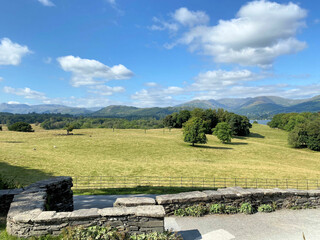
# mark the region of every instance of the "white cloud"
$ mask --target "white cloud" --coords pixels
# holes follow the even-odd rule
[[[191,11],[184,7],[181,8],[177,9],[175,12],[170,14],[171,18],[167,21],[163,20],[158,19],[160,18],[155,17],[154,16],[152,20],[155,24],[149,27],[150,30],[161,31],[167,30],[171,32],[176,32],[181,28],[179,27],[184,26],[191,27],[199,25],[204,25],[208,23],[210,19],[208,15],[205,12],[201,11]]]
[[[172,16],[174,20],[185,26],[187,26],[191,27],[197,25],[203,25],[208,23],[210,19],[208,15],[205,12],[201,11],[191,11],[184,7],[177,9],[173,14]]]
[[[125,88],[120,86],[112,87],[104,85],[95,85],[97,86],[92,86],[88,87],[91,89],[88,92],[104,96],[110,96],[114,94],[115,93],[120,93],[125,92]]]
[[[208,71],[203,73],[199,73],[195,78],[195,82],[192,84],[190,89],[193,91],[205,91],[219,89],[224,88],[230,86],[237,85],[241,84],[245,82],[258,80],[263,78],[266,76],[263,74],[257,74],[252,72],[248,70],[230,71],[220,70],[216,70],[214,71]]]
[[[4,78],[0,77],[0,82],[4,80],[2,79]]]
[[[3,89],[5,93],[12,94],[20,96],[22,96],[27,99],[32,99],[43,100],[47,99],[47,98],[44,93],[38,92],[26,87],[27,88],[14,88],[6,86]]]
[[[14,101],[9,101],[8,104],[20,104],[20,102]]]
[[[128,79],[133,76],[133,72],[131,71],[121,64],[110,67],[98,61],[89,59],[83,59],[79,57],[69,56],[64,57],[56,58],[63,70],[72,73],[71,84],[72,86],[77,87],[85,85],[92,85],[101,84],[102,82],[106,82],[112,80],[117,80]]]
[[[155,82],[146,82],[145,85],[151,87],[155,87],[159,85]]]
[[[114,101],[102,96],[77,97],[71,96],[72,97],[64,98],[56,98],[44,100],[43,103],[48,104],[57,104],[75,107],[87,108],[94,107],[105,107],[109,105],[122,105],[125,103],[118,101]]]
[[[19,65],[21,61],[22,57],[31,52],[28,48],[27,46],[22,46],[16,43],[14,43],[8,38],[3,38],[2,40],[1,38],[0,49],[0,65]]]
[[[171,23],[161,20],[156,17],[153,17],[152,21],[156,23],[149,27],[150,30],[159,31],[169,30],[171,32],[175,32],[179,30],[179,27],[177,23]]]
[[[172,97],[175,96],[182,94],[185,90],[184,89],[179,87],[171,86],[172,87],[165,88],[161,88],[141,89],[143,90],[137,92],[130,97],[134,100],[136,101],[133,103],[137,106],[142,107],[148,107],[161,106],[163,107],[175,105],[179,102]]]
[[[52,1],[48,0],[38,0],[38,3],[39,1],[42,5],[50,7],[55,6],[55,5]]]
[[[191,51],[198,51],[203,54],[212,56],[216,62],[223,63],[234,63],[246,66],[254,66],[269,67],[273,64],[274,59],[282,55],[295,53],[304,49],[307,44],[296,39],[295,36],[300,29],[305,26],[304,20],[307,16],[307,12],[294,3],[282,4],[262,0],[250,2],[242,7],[237,13],[236,18],[229,20],[220,20],[218,24],[214,26],[198,26],[192,27],[176,42],[171,44],[172,47],[179,43],[188,45]]]

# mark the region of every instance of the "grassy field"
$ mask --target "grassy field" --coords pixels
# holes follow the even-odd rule
[[[108,175],[131,176],[152,176],[227,177],[272,178],[316,179],[320,177],[320,152],[314,152],[307,149],[292,149],[287,144],[287,133],[281,130],[273,129],[263,125],[254,124],[251,136],[234,138],[231,144],[221,144],[215,136],[208,135],[208,144],[195,147],[183,142],[181,130],[175,129],[170,131],[161,129],[149,130],[130,130],[94,129],[84,129],[74,130],[74,135],[66,136],[66,130],[55,130],[47,131],[35,126],[35,133],[25,133],[5,131],[0,132],[0,174],[16,177],[21,183],[26,184],[51,176],[66,175],[93,176]]]

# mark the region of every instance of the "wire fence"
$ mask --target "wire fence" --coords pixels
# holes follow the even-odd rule
[[[310,179],[273,179],[251,178],[220,178],[211,177],[213,178],[190,177],[168,177],[146,176],[73,176],[73,189],[76,190],[99,189],[114,188],[132,188],[140,186],[161,187],[170,187],[193,188],[219,188],[234,187],[236,186],[246,188],[278,188],[287,189],[291,188],[304,190],[319,189],[319,181]]]

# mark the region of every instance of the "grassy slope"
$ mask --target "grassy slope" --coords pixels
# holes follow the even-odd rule
[[[221,144],[215,136],[208,136],[209,142],[201,147],[192,147],[182,141],[182,130],[174,129],[170,132],[161,129],[149,130],[145,135],[144,130],[117,130],[113,133],[111,129],[90,129],[74,130],[75,136],[65,136],[65,130],[47,131],[37,128],[35,133],[21,133],[4,131],[0,132],[0,174],[15,176],[25,184],[54,175],[121,175],[162,176],[237,177],[282,178],[320,178],[320,153],[310,151],[306,149],[292,149],[287,146],[287,133],[281,130],[271,129],[267,126],[255,125],[252,130],[253,136],[246,138],[237,138],[232,140],[232,144]]]

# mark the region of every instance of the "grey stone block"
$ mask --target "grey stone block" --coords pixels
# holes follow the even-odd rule
[[[155,199],[146,197],[131,197],[127,198],[117,198],[117,199],[114,204],[114,207],[122,206],[129,207],[145,205],[154,205],[156,204]]]
[[[154,205],[156,206],[140,206],[136,207],[136,210],[135,215],[139,217],[153,217],[160,218],[165,216],[165,211],[163,207],[164,206],[160,206]]]
[[[211,200],[220,200],[222,198],[222,194],[220,192],[212,190],[207,190],[202,192],[206,194],[208,199]]]
[[[208,200],[207,196],[205,193],[198,191],[194,191],[192,192],[188,192],[176,194],[162,195],[156,197],[156,201],[159,205],[166,204],[175,203],[194,202],[204,202]]]
[[[92,209],[82,209],[71,212],[71,213],[68,217],[69,220],[82,219],[86,218],[88,219],[101,217],[100,212],[99,214],[99,209],[95,208],[90,208]]]

